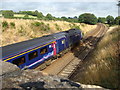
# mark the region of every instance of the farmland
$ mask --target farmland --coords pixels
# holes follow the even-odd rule
[[[21,18],[25,16],[25,14],[14,14],[14,17],[21,17]],[[37,18],[37,17],[30,15],[27,16],[30,18]]]

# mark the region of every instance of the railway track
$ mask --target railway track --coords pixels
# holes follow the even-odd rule
[[[60,71],[57,75],[68,78],[70,78],[77,69],[82,63],[83,60],[84,62],[84,60],[90,52],[90,51],[94,49],[95,44],[99,41],[100,38],[98,37],[102,37],[105,32],[106,31],[100,32],[99,32],[95,35],[94,36],[99,38],[95,39],[94,38],[90,40],[91,44],[89,42],[89,46],[92,48],[86,48],[88,47],[84,48],[84,50],[80,53],[79,54],[81,55],[76,56],[79,58],[75,58],[72,60],[71,61],[68,65],[63,68],[64,69]],[[100,28],[103,29],[103,28],[104,27]]]
[[[69,52],[61,58],[58,59],[49,66],[44,70],[42,71],[47,73],[49,74],[56,75],[58,75],[59,76],[68,78],[72,76],[76,70],[80,65],[80,63],[81,65],[83,60],[84,62],[84,60],[90,52],[92,50],[93,50],[96,44],[104,34],[105,33],[107,29],[106,26],[102,25],[103,24],[98,24],[98,26],[93,32],[89,32],[88,35],[85,36],[83,40],[83,41],[85,44],[85,46],[75,48],[75,49],[71,51],[73,52]]]

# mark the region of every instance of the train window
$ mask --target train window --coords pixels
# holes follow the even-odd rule
[[[62,44],[65,44],[65,40],[62,40]]]
[[[18,65],[16,66],[20,66],[20,65],[25,63],[25,56],[18,58],[12,61],[12,63]]]
[[[47,48],[48,47],[45,47],[40,50],[40,54],[44,54],[48,51]]]
[[[29,56],[29,60],[36,58],[38,55],[37,51],[35,51],[31,53],[27,56]]]

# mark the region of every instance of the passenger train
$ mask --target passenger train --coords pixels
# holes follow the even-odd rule
[[[17,43],[1,47],[0,48],[2,48],[2,60],[8,62],[15,64],[21,69],[32,69],[37,67],[41,65],[42,66],[41,68],[42,70],[44,65],[45,66],[49,65],[52,59],[57,57],[59,56],[66,51],[70,50],[70,48],[71,48],[82,40],[82,34],[81,30],[77,29],[72,29],[65,31],[48,35],[33,39]]]

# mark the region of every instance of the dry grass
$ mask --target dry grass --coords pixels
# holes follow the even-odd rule
[[[3,18],[2,21],[3,23],[3,21],[7,21],[9,25],[10,26],[4,29],[3,27],[2,32],[3,30],[2,35],[1,42],[2,40],[2,46],[3,46],[14,43],[23,41],[38,37],[42,37],[41,36],[50,34],[66,30],[71,29],[71,25],[74,26],[74,24],[72,23],[67,22],[63,21],[52,21],[36,20],[32,20],[16,19],[7,19]],[[95,25],[89,25],[85,24],[75,23],[75,25],[79,27],[83,32],[84,33],[85,33],[91,30],[97,26]],[[42,30],[41,27],[36,27],[31,24],[36,22],[41,22],[45,24],[43,25],[47,25],[49,28],[49,30]],[[12,28],[10,25],[11,22],[15,23],[15,28]]]
[[[107,32],[107,33],[99,43],[97,46],[96,50],[92,53],[91,52],[91,56],[88,61],[89,62],[87,62],[82,66],[84,66],[80,71],[80,73],[75,77],[79,80],[75,80],[81,83],[88,84],[93,84],[100,85],[107,88],[118,88],[119,84],[119,79],[118,81],[119,77],[118,74],[120,73],[118,65],[119,61],[119,53],[118,51],[120,48],[117,46],[120,45],[118,38],[118,37],[120,34],[120,27],[116,27],[118,28],[115,28]]]

